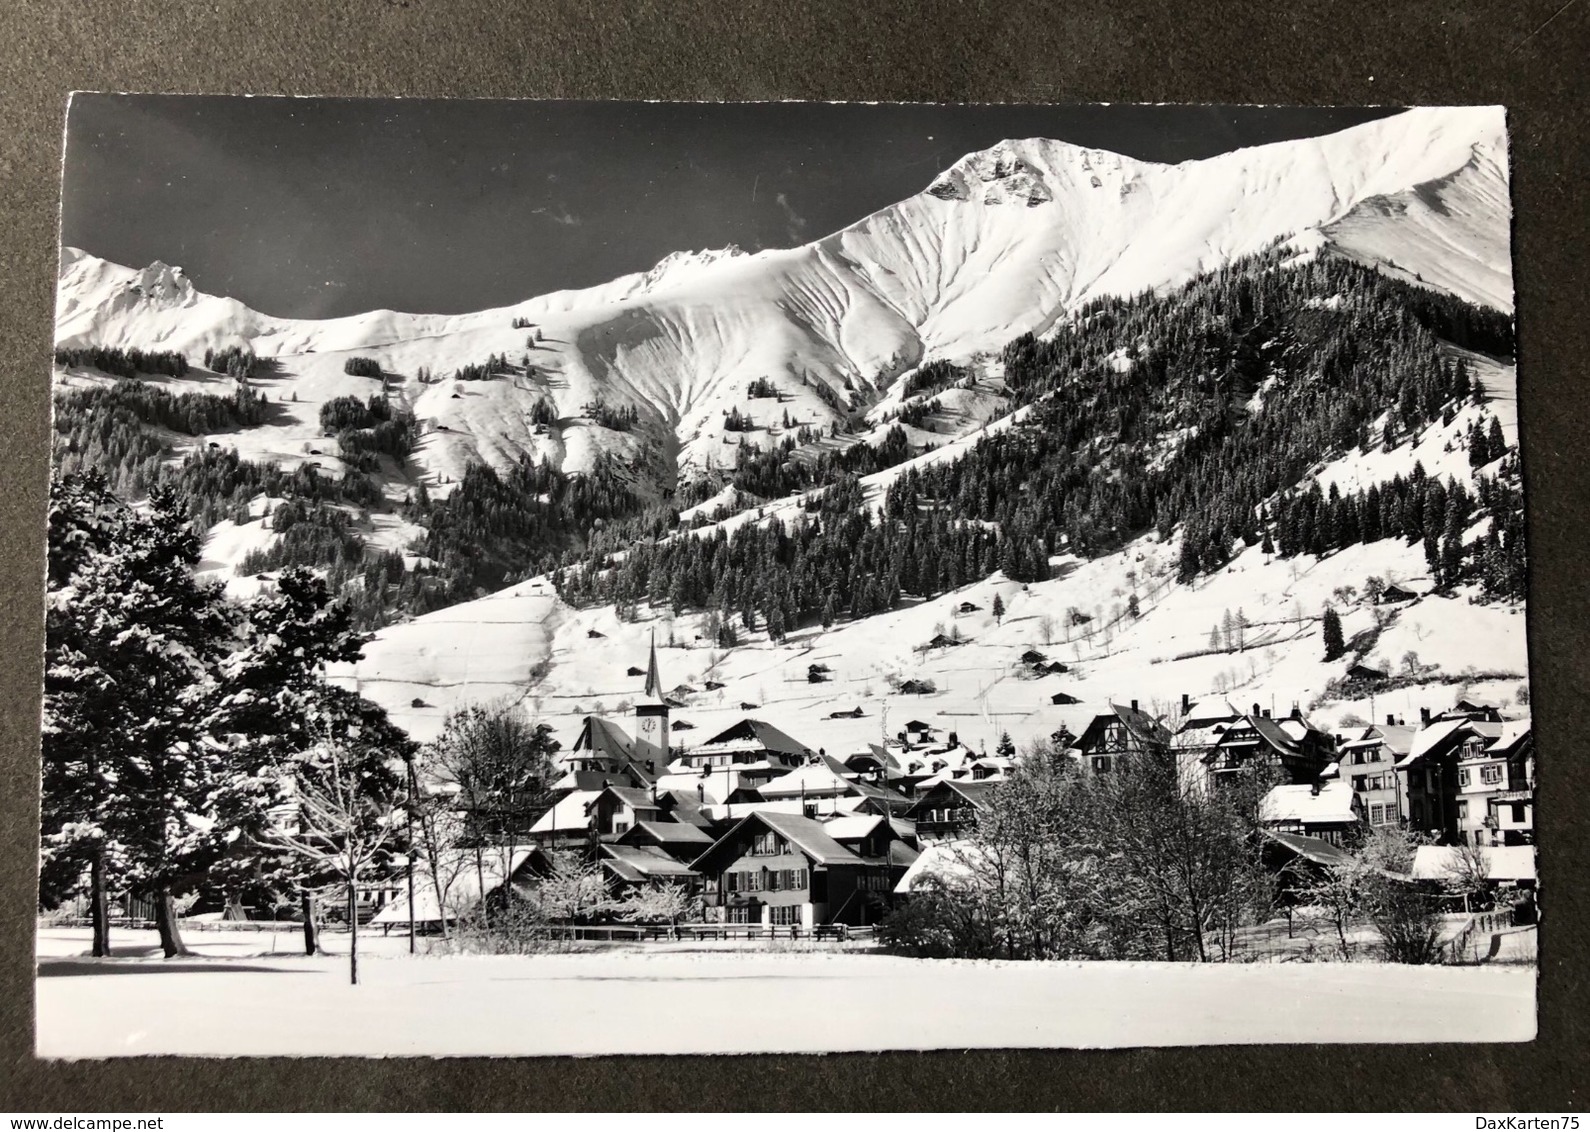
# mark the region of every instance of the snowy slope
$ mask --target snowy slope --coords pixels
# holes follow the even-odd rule
[[[69,248],[63,252],[57,324],[58,342],[188,350],[244,344],[276,361],[283,396],[296,395],[306,427],[271,446],[278,457],[313,440],[316,406],[341,393],[367,395],[373,383],[340,372],[352,353],[378,357],[431,430],[417,460],[433,483],[456,478],[472,460],[504,466],[526,452],[577,472],[604,450],[656,464],[659,476],[734,464],[741,446],[765,447],[780,440],[783,417],[823,427],[846,416],[830,400],[863,410],[879,401],[894,381],[928,358],[985,355],[1025,331],[1041,331],[1092,298],[1171,286],[1291,235],[1505,309],[1511,308],[1505,131],[1501,108],[1417,109],[1327,136],[1255,147],[1173,167],[1043,139],[1013,140],[962,158],[921,192],[810,245],[747,255],[737,249],[670,256],[651,270],[588,289],[553,293],[508,308],[449,316],[380,311],[325,321],[277,319],[196,290],[179,269],[156,263],[139,273]],[[443,375],[495,353],[507,353],[517,372],[492,382],[417,384],[421,366]],[[592,425],[581,410],[597,398],[639,408],[642,428],[624,436]],[[560,424],[543,435],[528,426],[527,410],[543,397],[556,405]],[[747,400],[745,384],[763,376],[788,392],[788,401]],[[746,434],[725,433],[722,418],[731,406],[750,412],[759,427]],[[542,340],[531,346],[513,318],[532,319]]]

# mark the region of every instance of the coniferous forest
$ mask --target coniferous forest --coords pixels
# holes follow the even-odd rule
[[[923,425],[937,394],[969,376],[964,367],[930,362],[909,377],[907,411],[877,442],[826,443],[820,430],[801,427],[767,450],[742,446],[737,467],[681,484],[660,503],[611,455],[578,476],[526,459],[505,473],[475,464],[441,501],[419,486],[401,507],[426,533],[412,548],[417,564],[365,544],[355,511],[393,508],[381,486],[382,456],[403,467],[419,437],[413,417],[380,396],[339,398],[322,406],[321,425],[349,466],[344,478],[247,462],[217,442],[177,459],[164,433],[193,437],[262,423],[272,406],[246,382],[255,360],[243,351],[207,355],[207,364],[240,372],[234,395],[170,394],[133,378],[57,396],[57,461],[64,472],[99,468],[122,499],[139,499],[158,486],[174,490],[200,524],[247,517],[248,502],[262,492],[277,500],[269,522],[280,537],[239,565],[246,573],[293,565],[319,567],[352,604],[360,628],[468,600],[547,569],[572,604],[662,602],[678,610],[711,610],[777,636],[839,610],[860,617],[978,580],[997,569],[1022,582],[1046,578],[1051,554],[1101,555],[1153,530],[1163,539],[1182,530],[1182,580],[1222,567],[1242,545],[1287,557],[1392,537],[1420,542],[1439,586],[1474,578],[1491,597],[1523,597],[1525,549],[1518,461],[1494,418],[1465,437],[1478,488],[1428,475],[1422,467],[1358,491],[1323,488],[1312,475],[1328,457],[1403,445],[1485,394],[1451,344],[1502,357],[1513,351],[1509,317],[1333,258],[1292,265],[1278,249],[1236,262],[1166,294],[1093,301],[1041,340],[1026,334],[1004,348],[1004,386],[1014,426],[986,436],[964,454],[911,468],[868,504],[859,479],[920,456],[902,424]],[[706,500],[729,485],[752,503],[806,493],[799,518],[679,538],[679,508]],[[71,360],[116,372],[185,363],[136,351],[75,351]],[[596,404],[587,413],[605,427],[628,431],[640,423],[636,407]],[[531,416],[540,428],[558,423],[545,402]],[[1483,517],[1492,519],[1478,539],[1467,535]]]
[[[1438,585],[1476,577],[1489,595],[1522,598],[1525,547],[1517,460],[1494,427],[1471,439],[1471,463],[1496,465],[1475,491],[1425,475],[1423,467],[1351,495],[1322,491],[1310,474],[1327,457],[1376,446],[1395,447],[1484,393],[1463,362],[1442,349],[1442,340],[1501,356],[1512,353],[1510,321],[1504,316],[1333,259],[1285,267],[1277,250],[1242,261],[1169,294],[1093,302],[1046,341],[1023,335],[1004,350],[1005,376],[1020,423],[982,440],[966,455],[908,470],[888,488],[875,515],[863,506],[850,455],[807,464],[756,456],[735,483],[768,497],[816,487],[801,519],[665,541],[630,543],[620,560],[599,543],[555,577],[565,598],[575,603],[669,602],[675,609],[715,609],[779,635],[836,607],[860,616],[891,607],[906,593],[927,598],[1000,570],[1018,581],[1043,579],[1051,553],[1103,554],[1154,528],[1164,538],[1183,526],[1182,580],[1222,567],[1240,546],[1260,544],[1283,556],[1323,553],[1388,536],[1422,541]],[[1482,515],[1493,520],[1481,541],[1465,545],[1463,533]],[[872,451],[883,468],[915,453],[896,450],[894,460]]]

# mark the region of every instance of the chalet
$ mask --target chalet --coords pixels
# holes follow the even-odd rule
[[[690,730],[694,730],[696,725],[682,719],[672,721],[671,730],[675,732]]]
[[[1336,782],[1327,784],[1295,784],[1275,786],[1260,800],[1259,817],[1262,827],[1276,832],[1297,834],[1325,841],[1338,846],[1351,845],[1360,838],[1363,826],[1363,804],[1347,784]]]
[[[689,864],[678,860],[656,847],[618,843],[604,843],[597,850],[597,863],[601,866],[610,896],[621,898],[628,892],[651,885],[665,884],[682,886],[689,892],[698,891],[702,884],[700,876]]]
[[[708,691],[714,691],[723,689],[726,685],[721,682],[708,680],[704,684],[704,689]]]
[[[1313,882],[1324,879],[1353,859],[1348,851],[1337,844],[1316,837],[1265,829],[1260,846],[1260,860],[1266,871],[1277,878],[1280,902],[1286,906],[1314,900],[1309,890]]]
[[[681,862],[688,863],[711,845],[714,839],[708,831],[706,817],[699,812],[676,808],[673,816],[693,820],[638,821],[614,839],[613,844],[656,849]]]
[[[963,601],[958,605],[956,610],[958,614],[963,615],[979,612],[981,607],[969,601]]]
[[[950,839],[963,836],[975,826],[978,814],[988,808],[994,784],[976,781],[941,781],[920,796],[903,816],[915,823],[917,835],[925,841]]]
[[[831,668],[825,664],[819,663],[813,663],[808,666],[808,674],[824,676],[831,674]]]
[[[667,700],[676,701],[681,705],[688,697],[697,693],[697,689],[682,683],[670,691],[664,698]]]
[[[606,636],[599,631],[593,628],[592,628],[587,631],[587,639],[602,639]]]
[[[1362,663],[1355,663],[1346,670],[1345,679],[1351,682],[1368,683],[1380,683],[1390,678],[1387,672]]]
[[[1389,715],[1386,723],[1360,728],[1345,735],[1337,747],[1338,777],[1348,784],[1363,806],[1366,822],[1372,827],[1401,824],[1402,819],[1401,780],[1395,769],[1397,763],[1410,752],[1415,732],[1413,728],[1399,725]]]
[[[1052,675],[1065,674],[1071,671],[1070,667],[1064,663],[1059,661],[1052,661],[1045,665],[1037,666],[1032,671],[1037,675]]]
[[[1047,665],[1047,659],[1043,653],[1030,649],[1022,653],[1017,662],[1023,666],[1032,667]]]
[[[709,919],[731,924],[814,927],[830,923],[859,925],[876,922],[889,906],[894,886],[917,857],[917,852],[902,840],[896,824],[884,818],[841,819],[828,823],[797,815],[756,811],[744,817],[692,863],[695,871],[704,877]]]
[[[1332,736],[1309,725],[1295,708],[1288,718],[1278,720],[1258,711],[1256,704],[1254,713],[1240,718],[1225,728],[1200,759],[1210,782],[1219,785],[1230,784],[1236,776],[1263,766],[1279,774],[1283,781],[1293,784],[1313,784],[1334,758],[1334,740]]]
[[[483,899],[490,906],[500,906],[504,898],[504,876],[512,884],[532,883],[549,875],[553,870],[552,860],[540,845],[491,846],[477,853],[474,848],[454,847],[441,849],[436,855],[434,872],[429,853],[416,857],[414,864],[414,922],[420,930],[435,930],[480,907]],[[367,922],[387,932],[410,921],[406,885],[399,888]]]
[[[807,761],[813,755],[810,750],[777,728],[760,720],[743,719],[694,748],[683,753],[667,767],[668,772],[658,783],[664,788],[695,793],[700,801],[720,804],[742,799],[755,800],[757,788]]]
[[[1136,755],[1152,755],[1163,758],[1168,756],[1172,736],[1163,724],[1139,710],[1138,701],[1132,700],[1129,707],[1111,703],[1109,712],[1095,716],[1074,744],[1081,755],[1083,769],[1090,773],[1108,773],[1122,757]]]
[[[1049,698],[1052,705],[1059,706],[1064,706],[1080,704],[1082,702],[1078,697],[1062,691],[1058,691],[1051,694]]]
[[[1416,600],[1420,595],[1416,592],[1397,584],[1390,584],[1381,590],[1376,604],[1383,604]]]
[[[1464,720],[1495,723],[1499,723],[1502,719],[1498,705],[1490,701],[1468,697],[1463,697],[1456,701],[1453,707],[1433,717],[1432,722],[1441,722],[1451,720]]]
[[[901,683],[897,690],[898,694],[907,695],[923,695],[932,693],[935,689],[934,685],[928,682],[914,679],[909,679]]]
[[[829,713],[827,718],[832,719],[855,719],[864,718],[865,712],[858,706],[849,710],[837,710]]]
[[[1432,834],[1448,845],[1462,841],[1485,844],[1489,839],[1483,828],[1484,812],[1471,813],[1470,798],[1464,796],[1460,763],[1471,771],[1470,782],[1478,811],[1486,811],[1492,793],[1479,787],[1498,787],[1509,780],[1506,770],[1501,770],[1502,781],[1490,783],[1484,781],[1487,772],[1492,777],[1499,771],[1483,772],[1476,782],[1475,773],[1492,761],[1486,757],[1486,748],[1500,738],[1508,725],[1460,718],[1434,721],[1416,731],[1408,752],[1396,765],[1403,808],[1403,819],[1413,831]]]
[[[648,674],[645,670],[636,666],[630,666],[627,670],[626,675],[630,677],[644,677]]]
[[[885,786],[863,780],[863,776],[843,762],[827,756],[820,756],[818,760],[795,769],[760,786],[758,792],[762,800],[770,802],[800,800],[805,816],[815,816],[821,811],[833,812],[836,807],[823,805],[824,800],[839,798],[866,798],[875,804],[869,808],[891,813],[903,813],[910,803],[908,798]]]
[[[1463,841],[1477,845],[1533,845],[1534,753],[1530,720],[1498,724],[1499,733],[1485,745],[1465,744],[1458,762],[1459,834]]]
[[[744,702],[742,701],[739,706],[740,710],[744,711],[755,710],[759,709],[759,705],[749,702]]]
[[[422,698],[415,698],[411,700],[411,708],[416,709],[424,708],[429,706]]]
[[[940,632],[929,640],[923,648],[929,650],[959,646],[965,642],[948,636]]]

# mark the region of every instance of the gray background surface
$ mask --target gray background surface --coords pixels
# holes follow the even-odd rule
[[[1582,582],[1590,513],[1590,400],[1581,373],[1586,352],[1584,62],[1590,42],[1590,4],[1557,0],[1405,0],[1397,4],[1131,2],[1092,0],[1057,6],[960,0],[890,4],[849,0],[668,4],[576,0],[521,5],[498,0],[404,0],[17,3],[0,4],[0,355],[7,361],[0,396],[7,455],[0,468],[0,950],[0,1110],[89,1111],[493,1108],[527,1110],[583,1108],[1188,1109],[1563,1111],[1579,1108],[1586,1055],[1586,857],[1587,613]],[[42,1063],[32,1059],[32,946],[48,383],[62,120],[71,89],[348,95],[609,98],[1507,104],[1512,142],[1521,419],[1531,544],[1530,654],[1541,771],[1543,931],[1539,1041],[1521,1046],[1281,1047],[1093,1052],[1030,1051],[801,1057],[394,1061],[281,1060]]]

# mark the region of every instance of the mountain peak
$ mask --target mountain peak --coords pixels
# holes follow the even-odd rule
[[[193,285],[180,267],[166,264],[158,258],[126,282],[126,290],[152,303],[167,306],[191,305],[195,294]]]

